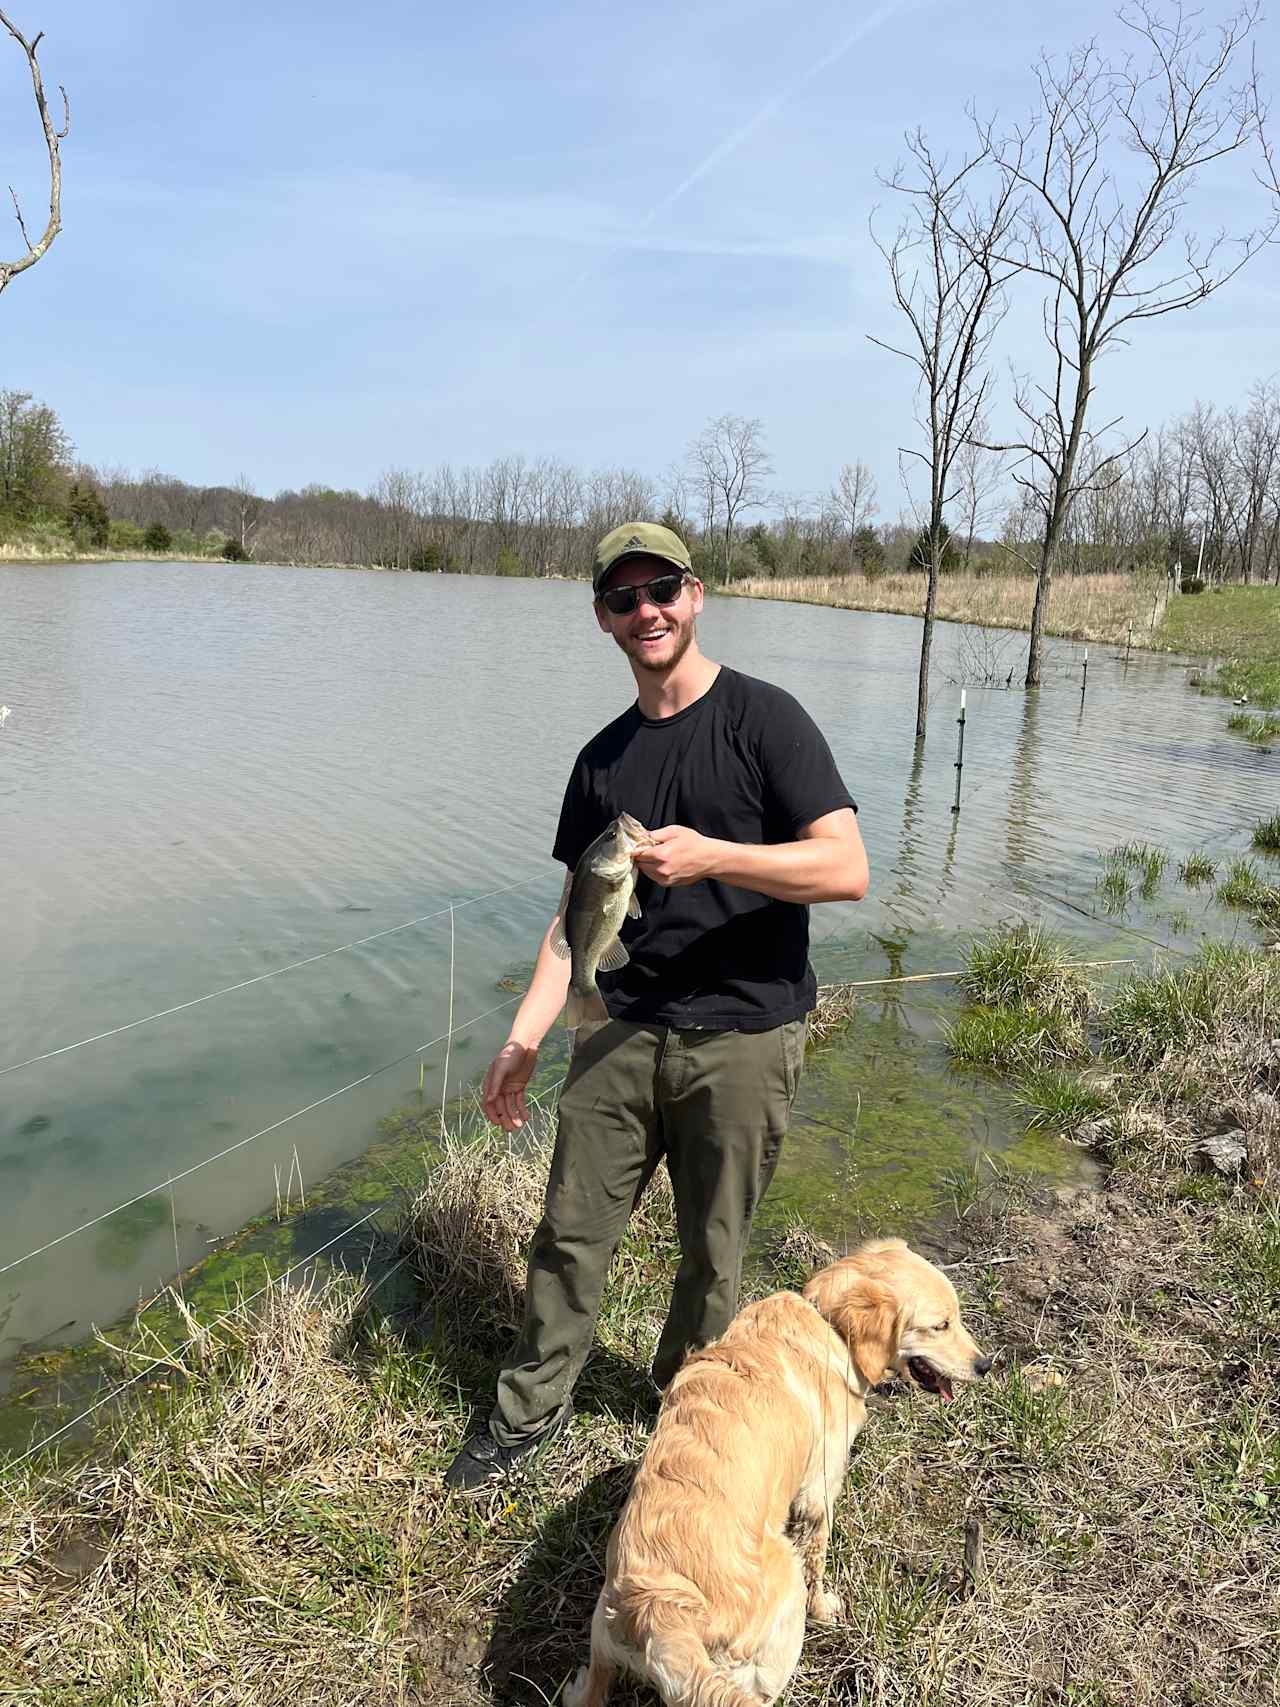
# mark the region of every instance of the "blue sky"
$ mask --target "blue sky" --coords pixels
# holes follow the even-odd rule
[[[392,0],[365,11],[290,0],[200,8],[113,0],[14,0],[15,23],[44,30],[45,80],[68,85],[74,125],[65,147],[64,231],[48,258],[0,298],[1,384],[31,391],[57,409],[85,460],[215,483],[247,471],[266,492],[312,480],[365,488],[385,467],[477,462],[512,452],[662,472],[712,414],[761,416],[781,490],[820,493],[846,460],[865,459],[879,477],[882,518],[901,508],[897,450],[912,434],[909,371],[866,339],[899,335],[866,222],[908,127],[921,123],[937,146],[964,147],[966,101],[1022,117],[1034,92],[1029,68],[1040,48],[1119,39],[1111,7],[1086,0],[1068,13],[1004,0],[884,0],[878,5],[739,0],[662,0],[632,9],[593,0],[415,6]],[[1251,380],[1280,370],[1280,252],[1272,251],[1196,313],[1149,324],[1100,373],[1099,411],[1152,426],[1195,400],[1242,401]],[[6,40],[0,60],[0,158],[34,226],[44,188],[21,56]],[[1203,218],[1255,220],[1262,204],[1239,171],[1206,184]],[[1000,352],[1024,367],[1038,356],[1031,304],[1009,317]],[[1280,75],[1280,24],[1263,24],[1259,63]]]

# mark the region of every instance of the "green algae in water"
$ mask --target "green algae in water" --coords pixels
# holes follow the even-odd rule
[[[126,1272],[137,1261],[144,1247],[170,1219],[169,1200],[154,1194],[115,1212],[104,1223],[95,1243],[95,1254],[100,1266],[113,1271]]]
[[[946,1205],[947,1182],[986,1154],[997,1155],[1008,1169],[1057,1182],[1077,1178],[1088,1169],[1087,1158],[1052,1135],[1026,1130],[1026,1115],[1012,1091],[989,1075],[952,1070],[939,1031],[940,1012],[922,1002],[892,998],[868,1004],[856,1012],[838,1046],[809,1060],[778,1171],[758,1218],[766,1231],[797,1215],[814,1231],[838,1243],[878,1232],[912,1234],[937,1222]]]

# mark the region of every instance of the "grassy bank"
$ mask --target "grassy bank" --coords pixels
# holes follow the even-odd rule
[[[1169,650],[1218,660],[1216,667],[1196,682],[1204,690],[1231,698],[1236,707],[1228,719],[1228,729],[1258,745],[1272,747],[1280,736],[1280,587],[1228,587],[1172,601],[1157,636],[1157,644]]]
[[[1163,600],[1164,582],[1135,576],[1117,574],[1056,578],[1051,587],[1045,630],[1049,634],[1091,642],[1124,642],[1131,622],[1135,644],[1147,644]],[[745,579],[718,590],[739,596],[780,599],[849,609],[922,616],[928,579],[921,573],[866,576],[860,573],[835,578]],[[1035,578],[1028,575],[980,575],[952,572],[939,577],[937,616],[942,620],[1010,629],[1029,629],[1035,592]]]
[[[876,1396],[838,1512],[831,1573],[848,1610],[841,1626],[810,1632],[788,1703],[928,1703],[1241,1707],[1274,1699],[1274,1623],[1280,1608],[1280,1453],[1274,1373],[1280,1350],[1280,960],[1262,953],[1215,951],[1177,971],[1131,980],[1101,1009],[1051,942],[986,938],[969,967],[973,1010],[1021,1017],[1016,1074],[1081,1074],[1093,1097],[1079,1135],[1111,1164],[1105,1187],[1038,1195],[986,1166],[943,1187],[952,1215],[944,1238],[975,1334],[999,1356],[994,1375],[950,1406],[892,1384]],[[549,1108],[535,1147],[518,1153],[493,1131],[435,1149],[425,1190],[405,1209],[394,1254],[401,1305],[342,1278],[314,1297],[273,1289],[247,1320],[202,1334],[79,1460],[8,1472],[0,1521],[0,1698],[49,1704],[433,1703],[552,1702],[584,1652],[605,1541],[653,1418],[646,1372],[676,1259],[669,1194],[657,1181],[620,1249],[571,1436],[550,1450],[538,1474],[477,1506],[445,1498],[439,1480],[473,1413],[488,1406],[494,1369],[519,1314],[524,1250],[540,1206]],[[797,1226],[751,1276],[755,1292],[797,1282],[825,1253]],[[961,1548],[970,1519],[983,1529],[983,1564],[972,1593],[961,1582]],[[1219,1175],[1198,1145],[1233,1134],[1242,1154]]]

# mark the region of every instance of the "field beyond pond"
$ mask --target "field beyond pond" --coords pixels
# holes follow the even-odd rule
[[[1280,1611],[1280,1423],[1274,1375],[1280,1353],[1280,958],[1262,951],[1210,948],[1178,969],[1132,977],[1105,1001],[1053,941],[1021,930],[976,943],[965,984],[971,1015],[1004,1041],[987,1059],[1022,1079],[1055,1078],[1055,1108],[1108,1171],[1103,1186],[1039,1190],[987,1162],[938,1186],[948,1213],[930,1254],[949,1263],[971,1327],[997,1367],[949,1406],[893,1381],[877,1391],[837,1511],[830,1576],[845,1605],[841,1623],[809,1632],[789,1706],[917,1703],[953,1707],[1250,1707],[1275,1700],[1274,1638]],[[17,1702],[227,1707],[555,1702],[582,1660],[607,1537],[654,1419],[646,1372],[677,1258],[669,1194],[660,1178],[634,1218],[613,1270],[596,1350],[578,1387],[575,1424],[530,1476],[475,1504],[446,1496],[440,1479],[472,1416],[483,1413],[522,1304],[523,1256],[540,1208],[550,1107],[542,1108],[542,1142],[519,1152],[491,1130],[438,1144],[424,1122],[428,1182],[405,1206],[376,1281],[337,1275],[312,1295],[274,1286],[253,1309],[191,1336],[84,1456],[6,1471],[0,1520],[0,1697]],[[780,1234],[749,1280],[753,1294],[797,1283],[832,1253],[798,1222]],[[125,1371],[156,1354],[154,1343],[119,1355]],[[966,1534],[979,1539],[976,1568],[961,1568]],[[654,1699],[620,1685],[618,1707]]]
[[[1164,603],[1164,579],[1122,574],[1058,576],[1051,585],[1046,633],[1082,641],[1123,643],[1132,622],[1135,644],[1146,644]],[[737,596],[785,600],[844,608],[919,616],[924,612],[928,577],[922,572],[831,577],[748,578],[720,590]],[[1036,588],[1033,575],[952,572],[939,576],[936,616],[941,620],[1008,629],[1029,629]]]

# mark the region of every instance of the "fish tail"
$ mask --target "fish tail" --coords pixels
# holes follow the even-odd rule
[[[601,1023],[608,1020],[608,1011],[598,989],[594,986],[585,996],[570,986],[567,994],[565,1012],[565,1025],[570,1032],[575,1031],[585,1024]]]

